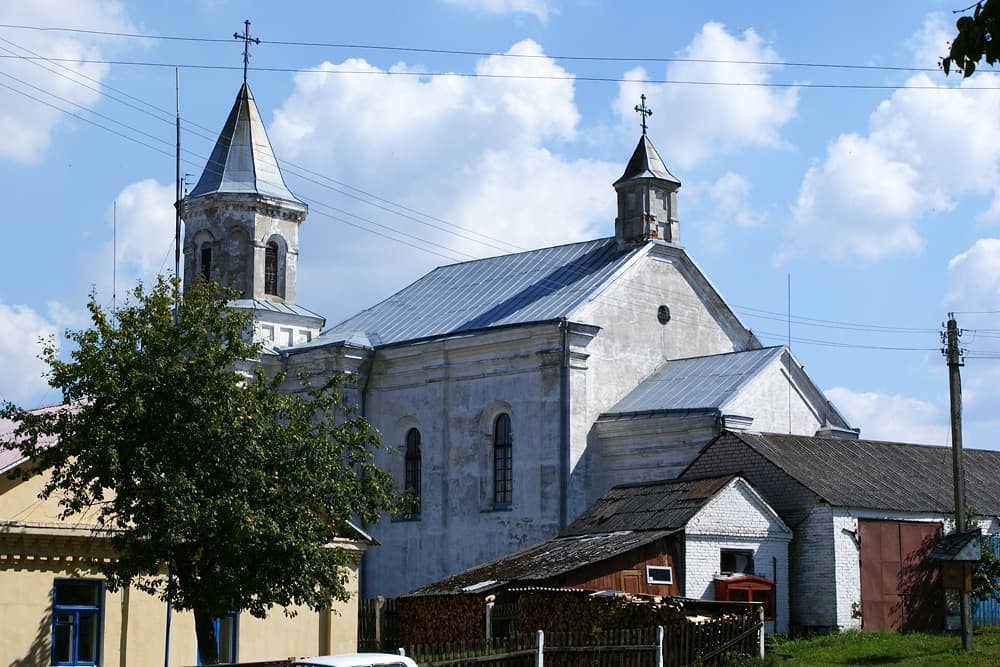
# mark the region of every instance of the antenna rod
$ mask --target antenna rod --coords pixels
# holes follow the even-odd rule
[[[116,318],[116,288],[117,266],[117,201],[116,198],[113,202],[113,273],[112,280],[113,284],[112,291],[112,313]]]
[[[181,143],[181,138],[179,104],[179,68],[175,68],[175,93],[176,127],[175,174],[175,272],[174,276],[175,280],[180,280],[181,232],[181,207],[182,203],[181,182]],[[179,304],[175,304],[175,323],[177,319]]]

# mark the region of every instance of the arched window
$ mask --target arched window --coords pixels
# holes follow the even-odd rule
[[[200,249],[200,260],[201,276],[206,280],[211,280],[212,260],[212,248],[210,243],[203,243]]]
[[[271,241],[266,244],[265,252],[264,275],[264,290],[266,294],[278,296],[278,261],[279,249],[276,242]]]
[[[405,465],[404,480],[404,489],[411,497],[408,513],[410,517],[419,517],[421,506],[421,438],[419,430],[415,428],[410,428],[406,435]]]
[[[493,450],[494,508],[509,508],[512,503],[512,444],[511,421],[509,414],[501,414],[496,419],[494,425]]]

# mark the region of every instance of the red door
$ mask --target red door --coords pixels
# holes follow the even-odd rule
[[[944,617],[944,596],[937,565],[929,556],[940,535],[940,523],[893,521],[859,520],[862,625],[865,630],[889,629],[908,631],[938,631],[942,629]]]

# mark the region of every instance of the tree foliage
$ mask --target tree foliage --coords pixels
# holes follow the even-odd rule
[[[945,73],[949,73],[952,65],[967,78],[975,72],[977,64],[984,60],[992,67],[1000,58],[1000,4],[1000,0],[984,0],[975,5],[972,16],[962,16],[956,22],[957,34],[953,40],[948,54],[942,58],[941,65]]]
[[[305,605],[318,610],[334,599],[347,600],[347,552],[326,546],[344,533],[352,516],[374,522],[391,503],[392,479],[373,464],[378,435],[345,405],[335,380],[295,393],[278,391],[283,379],[252,370],[259,347],[245,337],[252,323],[248,314],[226,308],[226,293],[206,282],[189,289],[175,323],[174,305],[179,285],[162,279],[149,291],[138,285],[128,305],[115,313],[107,312],[90,297],[90,327],[65,334],[75,347],[68,361],[61,360],[54,340],[45,344],[41,358],[48,364],[50,384],[61,391],[66,409],[32,413],[6,402],[0,413],[17,424],[13,439],[0,446],[19,450],[31,460],[21,474],[47,474],[41,496],[58,498],[63,517],[81,517],[111,531],[118,558],[104,566],[109,588],[134,586],[195,615],[202,662],[216,660],[212,618],[241,610],[262,618],[271,608]]]

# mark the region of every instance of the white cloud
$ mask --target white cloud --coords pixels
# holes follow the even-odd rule
[[[515,14],[522,13],[535,16],[541,23],[546,23],[550,15],[555,12],[547,0],[444,0],[445,3],[471,10],[481,11],[493,14]]]
[[[0,375],[0,398],[31,407],[35,406],[48,389],[47,381],[44,376],[47,367],[38,357],[42,349],[40,340],[57,339],[58,331],[68,317],[68,312],[61,306],[50,304],[50,314],[43,315],[24,305],[0,303],[0,356],[3,360],[4,371]],[[58,400],[62,397],[53,397]]]
[[[968,90],[973,87],[995,87],[1000,85],[1000,76],[982,72],[959,88],[948,88],[942,76],[916,75],[874,110],[870,118],[868,135],[842,134],[829,144],[824,160],[806,171],[793,212],[790,231],[792,251],[825,256],[836,260],[860,258],[871,262],[895,255],[919,253],[925,245],[918,226],[922,220],[938,212],[952,210],[961,196],[994,196],[993,204],[979,216],[983,219],[1000,219],[1000,200],[996,199],[1000,181],[1000,117],[994,111],[1000,103],[1000,90]]]
[[[927,68],[938,67],[941,57],[947,53],[950,47],[950,43],[956,33],[953,20],[949,21],[943,13],[933,12],[925,17],[924,22],[921,27],[908,43],[914,66]]]
[[[310,182],[295,181],[294,169],[284,169],[292,191],[310,199],[310,215],[302,229],[299,302],[334,319],[385,296],[437,264],[613,234],[615,199],[612,183],[621,172],[627,153],[616,164],[567,157],[562,150],[581,140],[572,75],[547,56],[536,42],[524,39],[508,51],[537,58],[480,58],[475,71],[486,74],[556,77],[541,79],[410,75],[420,67],[401,62],[385,71],[357,58],[318,66],[331,73],[298,73],[292,93],[276,111],[267,131],[279,157],[437,218],[432,220],[410,210],[402,216],[385,211],[394,205],[378,201],[379,209]],[[349,283],[353,265],[393,252],[395,260],[362,287],[336,298],[327,290],[310,288],[308,281],[324,285]],[[422,246],[406,233],[433,244],[428,253],[414,250]],[[385,236],[412,247],[399,254],[396,244]],[[351,225],[362,225],[370,233],[360,232]],[[469,240],[473,235],[486,243]]]
[[[79,62],[83,60],[98,60],[105,56],[111,38],[80,33],[26,30],[5,32],[0,48],[5,55],[30,56],[34,54],[62,60],[56,63],[11,59],[5,60],[2,82],[23,94],[6,91],[0,113],[0,128],[5,139],[0,144],[0,157],[27,163],[38,161],[51,141],[53,129],[69,117],[58,110],[25,96],[29,95],[61,108],[75,111],[73,104],[91,108],[98,102],[100,83],[109,72],[110,65]],[[28,2],[8,1],[0,3],[0,22],[18,25],[66,25],[81,29],[105,31],[134,31],[120,3],[109,0],[75,0],[71,3],[52,0],[35,0]]]
[[[748,147],[787,148],[787,143],[781,136],[780,129],[795,116],[799,93],[794,89],[776,90],[761,86],[738,86],[641,83],[637,80],[653,78],[641,67],[625,73],[626,82],[621,84],[615,108],[629,136],[634,136],[638,125],[634,107],[643,92],[653,110],[651,135],[658,138],[658,143],[670,147],[669,154],[662,155],[669,165],[685,169],[718,156],[740,151]],[[695,60],[776,62],[782,59],[752,28],[737,36],[732,35],[719,23],[709,22],[705,25],[679,57]],[[741,64],[733,62],[673,62],[666,68],[666,80],[676,81],[763,83],[770,81],[774,66]]]
[[[766,216],[751,206],[751,184],[744,175],[729,171],[710,183],[689,183],[684,185],[684,207],[681,239],[684,240],[684,228],[695,229],[702,248],[714,251],[722,251],[728,246],[729,238],[734,229],[747,229],[759,226],[765,222]]]
[[[150,285],[158,274],[172,274],[174,267],[174,245],[175,213],[174,209],[175,185],[162,184],[150,178],[126,186],[114,197],[115,204],[107,210],[108,240],[85,256],[82,281],[86,286],[95,288],[99,295],[110,295],[113,290],[120,296],[132,288],[140,280]]]
[[[874,392],[859,392],[843,387],[835,387],[824,392],[843,413],[850,424],[861,429],[861,437],[865,439],[943,445],[948,443],[949,426],[945,412],[933,403],[897,394],[882,394]]]
[[[948,286],[946,301],[950,309],[966,311],[989,311],[1000,310],[1000,239],[987,238],[976,241],[972,247],[950,260],[948,264]]]

